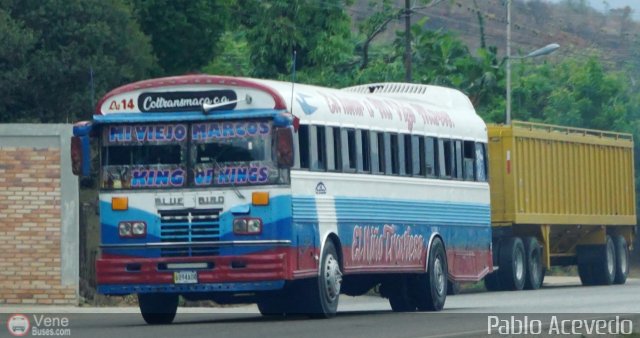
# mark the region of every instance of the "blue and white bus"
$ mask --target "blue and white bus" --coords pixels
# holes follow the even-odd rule
[[[175,317],[179,296],[189,300],[213,300],[219,303],[256,302],[262,314],[303,313],[326,318],[336,314],[340,294],[361,295],[378,285],[394,311],[441,310],[445,303],[448,281],[478,281],[493,270],[492,262],[486,126],[464,94],[456,90],[434,86],[398,83],[367,84],[342,90],[267,80],[205,75],[190,75],[135,82],[110,91],[98,104],[93,120],[76,124],[72,142],[74,173],[90,175],[90,138],[99,141],[100,255],[96,263],[98,292],[108,295],[137,294],[143,318],[149,323],[170,323]]]

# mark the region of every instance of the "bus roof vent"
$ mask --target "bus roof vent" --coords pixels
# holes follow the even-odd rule
[[[368,84],[344,88],[343,91],[366,94],[426,94],[431,86],[422,84],[398,83],[375,83],[373,84]]]

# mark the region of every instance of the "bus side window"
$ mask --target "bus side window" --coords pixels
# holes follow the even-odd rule
[[[311,165],[311,170],[322,171],[326,170],[326,141],[325,126],[311,126],[309,130],[310,141],[311,149],[310,155]]]
[[[382,141],[382,147],[378,147],[382,149],[383,149],[382,155],[382,159],[384,164],[384,172],[386,175],[390,175],[392,171],[391,148],[390,136],[389,133],[384,132],[386,133],[381,133]]]
[[[476,175],[474,159],[475,149],[475,143],[472,141],[463,141],[463,175],[464,180],[468,181],[472,181],[476,180]]]
[[[454,177],[455,179],[462,180],[463,176],[462,157],[462,141],[458,140],[454,141],[455,148],[454,169]]]
[[[397,175],[400,173],[399,148],[399,140],[398,134],[385,134],[389,135],[390,145],[390,154],[389,158],[391,163],[390,164],[391,170],[390,174]]]
[[[425,165],[426,173],[427,177],[434,177],[438,176],[439,171],[438,170],[438,163],[440,163],[438,160],[438,143],[436,139],[432,137],[424,137],[425,147],[424,151],[425,155]]]
[[[413,152],[412,139],[411,135],[405,134],[407,135],[402,135],[404,148],[403,151],[404,156],[400,159],[404,166],[401,166],[401,174],[408,176],[412,176],[414,174],[413,165]]]
[[[371,165],[370,132],[365,130],[356,130],[356,136],[357,162],[357,171],[360,172],[369,173],[371,170]]]
[[[454,159],[453,148],[453,142],[447,138],[446,140],[440,139],[438,144],[439,148],[440,176],[442,178],[452,178],[452,172]]]
[[[356,134],[355,129],[342,129],[341,133],[341,137],[342,143],[346,146],[343,147],[342,160],[343,166],[342,168],[344,172],[355,172],[358,166],[359,158],[357,149]]]
[[[296,157],[296,161],[298,165],[295,167],[302,169],[309,169],[310,151],[311,150],[309,142],[309,125],[300,125],[297,135],[297,141],[298,156]]]
[[[483,143],[475,143],[475,158],[476,170],[477,174],[475,179],[480,182],[487,182],[487,172],[486,168],[487,163],[486,152],[486,145]]]
[[[411,136],[411,159],[412,175],[425,177],[425,153],[424,148],[425,144],[424,141],[424,137],[416,136]]]
[[[384,167],[385,163],[384,148],[384,140],[383,133],[371,131],[370,134],[370,138],[372,142],[370,143],[371,153],[371,158],[372,174],[384,174],[385,170]]]

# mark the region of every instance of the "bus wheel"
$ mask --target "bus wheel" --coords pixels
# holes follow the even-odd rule
[[[616,251],[614,243],[610,236],[606,235],[606,244],[602,245],[583,245],[577,247],[578,270],[581,281],[583,285],[612,285],[616,276]]]
[[[620,235],[617,235],[612,238],[615,249],[616,263],[616,269],[614,281],[615,284],[625,284],[628,275],[629,269],[629,249],[626,241],[624,237]]]
[[[499,268],[498,272],[501,277],[501,284],[505,290],[522,290],[525,283],[526,260],[524,246],[522,240],[518,237],[509,237],[501,246]]]
[[[542,285],[544,269],[542,262],[542,248],[538,241],[535,237],[524,237],[524,246],[526,257],[526,276],[524,288],[532,290],[539,289]]]
[[[393,282],[388,282],[388,287],[385,288],[389,294],[389,302],[391,307],[394,312],[411,312],[415,311],[417,306],[414,299],[411,294],[410,290],[411,288],[411,284],[407,276],[401,276],[398,278],[394,278]]]
[[[290,305],[288,301],[287,295],[279,292],[280,293],[266,295],[259,298],[257,304],[258,308],[262,316],[284,316],[291,312]]]
[[[174,319],[177,311],[179,295],[178,294],[170,293],[143,293],[138,295],[138,302],[141,313],[146,323],[151,324],[170,324]]]
[[[427,267],[427,273],[421,274],[416,278],[417,284],[415,289],[417,292],[417,308],[421,311],[439,311],[443,309],[447,297],[448,270],[444,245],[437,236],[433,241],[429,253],[429,259]]]
[[[339,300],[340,291],[342,280],[342,273],[340,269],[337,252],[332,241],[328,240],[325,246],[320,264],[319,278],[313,280],[308,290],[309,294],[309,315],[316,318],[327,318],[332,317],[336,314]]]

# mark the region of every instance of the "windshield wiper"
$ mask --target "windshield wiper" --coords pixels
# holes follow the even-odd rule
[[[215,168],[220,172],[222,171],[222,167],[217,160],[220,156],[224,154],[229,148],[225,148],[227,149],[222,150],[219,154],[212,158],[210,158],[209,162],[214,164]],[[235,179],[231,179],[233,180],[230,180],[232,189],[237,196],[242,199],[245,199],[245,197],[238,188],[235,183]]]

